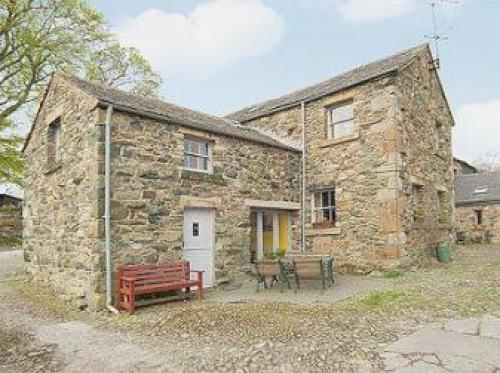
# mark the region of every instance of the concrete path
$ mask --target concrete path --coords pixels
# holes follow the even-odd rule
[[[448,371],[459,372],[500,372],[500,315],[489,315],[482,318],[474,318],[462,320],[454,320],[437,327],[430,327],[415,333],[387,346],[382,354],[386,370],[398,372],[444,372]]]

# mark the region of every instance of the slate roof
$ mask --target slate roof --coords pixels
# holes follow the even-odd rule
[[[265,115],[299,105],[301,101],[312,101],[333,93],[359,84],[370,80],[380,76],[394,72],[404,67],[414,59],[418,55],[428,48],[428,44],[423,44],[413,48],[408,49],[380,60],[364,65],[317,84],[295,91],[291,93],[256,104],[227,115],[226,118],[233,119],[242,122],[248,121]]]
[[[106,104],[112,104],[116,110],[131,111],[137,114],[151,117],[183,125],[200,130],[265,144],[272,146],[296,151],[300,151],[299,149],[286,143],[250,128],[241,125],[233,120],[210,115],[179,106],[156,99],[147,99],[140,96],[128,93],[124,91],[99,84],[80,79],[73,76],[64,76],[65,79],[69,81],[75,86],[94,97],[101,103]]]
[[[487,172],[483,173],[479,173],[463,175],[457,175],[455,178],[455,203],[460,204],[483,203],[500,202],[500,172]],[[475,193],[475,191],[479,191],[482,187],[486,188],[486,193]]]
[[[19,199],[23,199],[23,192],[22,188],[15,184],[9,183],[0,183],[0,195],[6,195],[15,198]]]

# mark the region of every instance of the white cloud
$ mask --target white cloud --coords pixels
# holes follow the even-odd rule
[[[222,70],[226,67],[242,59],[261,55],[271,50],[282,38],[285,32],[285,24],[283,18],[261,0],[210,0],[199,5],[186,14],[166,12],[155,8],[151,8],[126,21],[118,27],[117,32],[124,43],[137,47],[167,79],[171,76],[191,76],[204,77]]]
[[[419,2],[418,0],[336,0],[335,3],[338,10],[343,17],[352,23],[370,23],[389,18],[397,17],[405,15],[415,10]]]
[[[457,156],[462,157],[470,161],[476,159],[478,159],[488,154],[500,154],[500,99],[495,99],[490,101],[468,104],[461,106],[456,116],[456,125],[454,129],[454,152]]]

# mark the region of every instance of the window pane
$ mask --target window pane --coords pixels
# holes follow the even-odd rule
[[[332,118],[333,122],[337,122],[352,119],[353,117],[353,103],[349,103],[344,105],[336,107],[332,109]]]
[[[328,198],[329,193],[330,192],[326,191],[322,193],[322,207],[325,207],[323,208],[329,207],[329,203]]]
[[[330,210],[328,209],[324,209],[323,212],[323,221],[331,221],[330,216]]]
[[[335,124],[334,126],[333,133],[333,137],[335,138],[339,138],[352,135],[354,134],[354,121],[352,120],[348,120],[350,121]]]

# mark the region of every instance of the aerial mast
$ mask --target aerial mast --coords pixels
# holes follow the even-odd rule
[[[432,22],[432,31],[433,31],[432,35],[426,35],[425,37],[432,40],[434,45],[434,53],[435,57],[431,62],[432,67],[435,69],[440,69],[440,59],[439,48],[441,40],[446,40],[449,38],[440,34],[438,26],[438,22],[436,12],[436,7],[441,5],[444,3],[458,4],[460,2],[457,0],[430,0],[429,5],[431,10]]]

